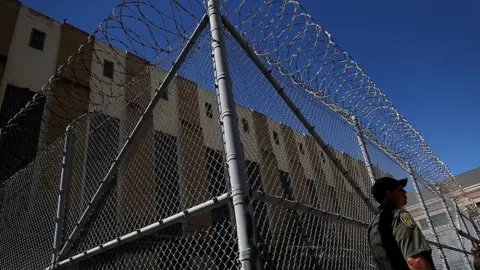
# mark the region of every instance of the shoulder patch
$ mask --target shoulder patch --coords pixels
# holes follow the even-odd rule
[[[401,214],[400,212],[400,219],[407,227],[411,228],[415,228],[416,224],[414,220],[411,216],[410,213],[406,212],[402,212]]]

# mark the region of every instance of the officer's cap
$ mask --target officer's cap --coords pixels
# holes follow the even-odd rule
[[[371,191],[376,201],[380,203],[385,198],[385,194],[387,191],[391,191],[400,186],[405,187],[407,184],[408,179],[407,178],[401,179],[398,180],[390,177],[383,177],[376,180],[371,189]]]

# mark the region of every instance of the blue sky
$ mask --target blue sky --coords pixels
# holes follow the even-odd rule
[[[473,0],[460,0],[455,2],[440,0],[414,0],[396,1],[374,0],[309,0],[300,2],[317,22],[330,32],[337,43],[354,57],[399,110],[424,136],[431,147],[450,168],[454,175],[480,166],[480,144],[478,140],[480,132],[479,116],[480,82],[474,78],[480,73],[480,51],[480,38],[478,27],[480,20],[476,13],[480,8],[480,2]],[[52,17],[59,20],[66,18],[69,23],[90,32],[94,30],[100,20],[108,15],[119,0],[86,0],[82,1],[64,0],[50,0],[44,1],[24,0],[23,3]]]

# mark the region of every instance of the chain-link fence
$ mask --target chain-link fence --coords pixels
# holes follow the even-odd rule
[[[473,208],[467,213],[456,208],[472,204],[461,193],[449,171],[354,61],[333,42],[330,37],[295,1],[226,1],[219,3],[188,0],[162,3],[162,7],[146,1],[123,1],[22,110],[1,126],[0,147],[14,147],[12,138],[30,141],[31,137],[22,137],[29,114],[38,115],[38,103],[44,106],[38,139],[40,150],[34,159],[25,156],[20,163],[2,168],[2,177],[11,177],[3,184],[0,223],[0,267],[4,269],[232,269],[260,264],[263,269],[376,269],[367,242],[367,228],[376,211],[370,188],[374,179],[382,176],[409,177],[417,186],[409,185],[410,210],[432,245],[434,261],[438,269],[469,269],[468,241],[461,237],[456,227],[477,239]],[[456,204],[450,204],[453,189]]]

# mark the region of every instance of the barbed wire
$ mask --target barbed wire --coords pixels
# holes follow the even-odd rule
[[[423,137],[397,110],[390,100],[381,91],[351,55],[341,49],[334,41],[331,35],[308,14],[297,1],[265,1],[259,9],[248,9],[245,2],[237,10],[242,9],[251,11],[245,14],[240,11],[236,11],[237,18],[232,20],[240,22],[235,26],[249,42],[255,51],[283,73],[312,94],[334,107],[340,107],[357,116],[361,123],[393,151],[410,162],[431,182],[439,182],[451,177],[451,173],[430,148]]]
[[[459,204],[466,205],[475,204],[465,194],[447,166],[432,150],[424,138],[396,108],[388,98],[376,85],[373,80],[349,54],[341,49],[334,41],[331,34],[314,20],[297,1],[272,0],[263,2],[262,6],[254,9],[251,4],[244,1],[229,14],[229,19],[234,22],[237,29],[259,55],[284,75],[290,77],[292,81],[327,104],[346,118],[351,115],[355,115],[361,124],[387,153],[395,154],[400,163],[408,162],[422,177],[428,186],[439,187],[445,193],[454,197]],[[476,215],[480,215],[477,209],[472,208]]]
[[[433,152],[424,138],[396,108],[355,60],[335,43],[330,33],[317,23],[303,8],[299,2],[291,0],[239,1],[229,0],[222,2],[222,9],[225,15],[248,42],[255,52],[284,76],[336,110],[345,110],[357,116],[361,126],[368,130],[385,149],[408,162],[428,184],[438,186],[447,194],[455,194],[456,200],[462,200],[464,205],[473,203],[461,192],[461,188],[444,162]],[[40,145],[47,146],[60,136],[66,124],[93,109],[107,109],[115,104],[115,99],[123,95],[122,87],[149,65],[168,69],[172,55],[177,54],[194,25],[198,23],[205,11],[205,2],[198,0],[183,0],[158,3],[146,0],[127,0],[117,5],[108,17],[101,22],[98,27],[77,49],[26,105],[0,129],[0,143],[6,143],[23,119],[29,117],[36,107],[46,103],[45,108],[48,112],[43,114]],[[115,68],[111,78],[95,75],[91,68],[104,68],[103,58],[109,58]],[[12,175],[17,168],[9,168],[1,172],[4,179]],[[131,63],[127,64],[112,51],[123,52]],[[10,153],[17,156],[21,159],[22,153]]]

